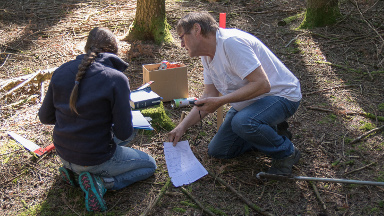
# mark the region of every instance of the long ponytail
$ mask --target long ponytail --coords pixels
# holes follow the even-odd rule
[[[82,61],[78,67],[78,71],[75,79],[74,86],[72,90],[69,102],[69,106],[71,111],[79,115],[76,106],[77,98],[78,100],[80,82],[89,66],[93,63],[99,53],[106,52],[117,54],[118,51],[117,40],[113,33],[107,28],[101,27],[96,27],[90,31],[85,48],[86,54],[82,60]]]

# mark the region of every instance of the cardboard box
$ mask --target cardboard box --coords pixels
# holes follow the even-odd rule
[[[149,64],[143,65],[143,84],[150,81],[154,81],[154,83],[150,85],[152,90],[162,97],[162,102],[170,101],[174,99],[184,98],[188,98],[188,85],[187,72],[187,68],[183,63],[181,67],[162,70],[157,70],[161,64]]]

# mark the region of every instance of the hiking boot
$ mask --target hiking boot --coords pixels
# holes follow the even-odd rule
[[[79,185],[77,179],[78,178],[78,174],[75,173],[71,170],[67,169],[64,167],[60,167],[59,170],[60,175],[63,181],[68,184],[74,187],[80,186]]]
[[[106,211],[107,207],[103,197],[107,190],[105,189],[104,184],[101,178],[100,177],[95,175],[88,172],[82,172],[79,177],[79,184],[81,188],[85,193],[85,203],[87,211]]]
[[[293,165],[294,165],[299,161],[301,154],[299,150],[295,147],[294,153],[293,153],[289,156],[282,159],[274,159],[272,160],[272,164],[270,168],[267,173],[269,174],[282,175],[289,175],[291,174]]]
[[[292,140],[292,133],[288,130],[289,126],[289,124],[285,121],[282,122],[277,125],[277,133],[282,136],[286,136],[289,140]]]

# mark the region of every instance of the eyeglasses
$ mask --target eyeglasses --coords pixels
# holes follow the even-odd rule
[[[178,38],[182,41],[180,42],[184,42],[184,38],[185,34],[189,34],[186,32],[185,32]]]

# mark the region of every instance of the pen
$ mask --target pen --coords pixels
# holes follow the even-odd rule
[[[143,89],[147,87],[153,83],[154,83],[154,81],[150,81],[148,82],[137,89],[138,90],[139,90]]]

